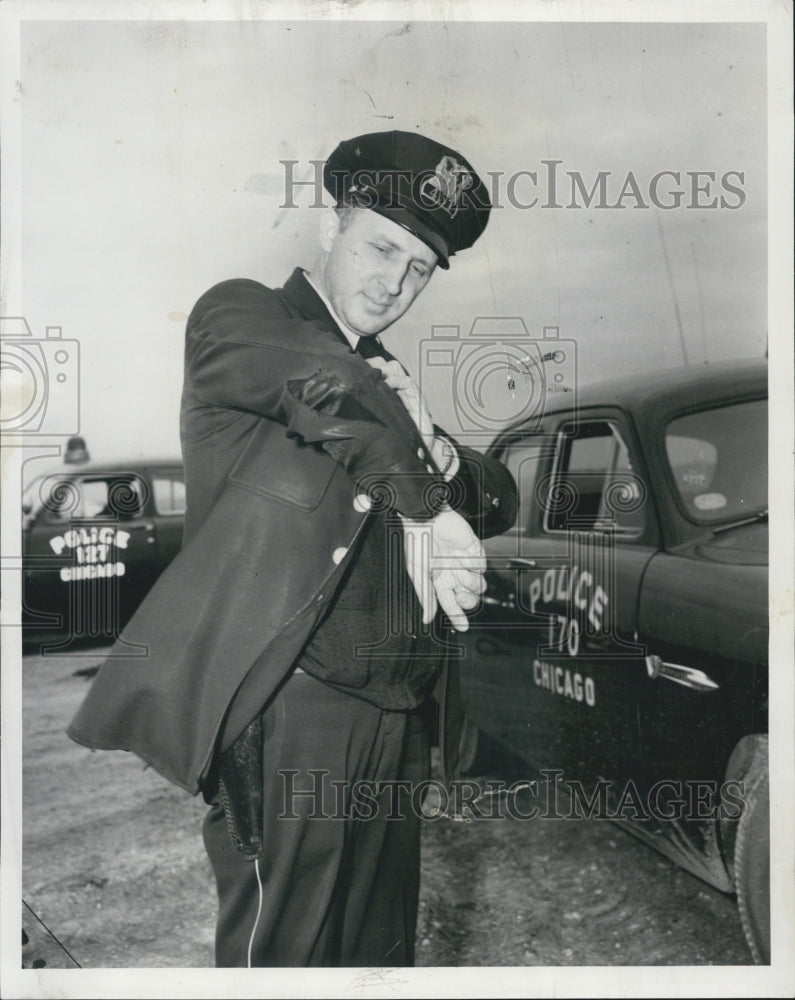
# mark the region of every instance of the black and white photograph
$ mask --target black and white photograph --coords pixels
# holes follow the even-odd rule
[[[792,4],[768,1],[458,3],[9,0],[0,4],[2,507],[2,898],[0,995],[14,997],[791,996],[795,987],[793,581]]]

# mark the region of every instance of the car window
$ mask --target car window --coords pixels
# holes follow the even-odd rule
[[[152,478],[153,495],[156,512],[162,515],[180,515],[185,513],[185,487],[183,477],[176,474],[154,474]]]
[[[538,488],[539,498],[545,510],[544,526],[547,531],[582,530],[598,530],[611,531],[626,538],[639,538],[646,524],[646,492],[644,484],[633,468],[629,452],[618,425],[609,420],[592,420],[562,426],[559,436],[553,471]]]
[[[677,493],[687,516],[692,520],[704,523],[715,523],[761,512],[767,505],[767,400],[754,400],[714,408],[689,414],[669,422],[664,433],[668,461]]]
[[[142,516],[146,490],[143,482],[136,477],[128,475],[114,476],[73,477],[49,476],[44,478],[38,487],[43,506],[45,519],[50,522],[61,523],[80,518],[89,519],[103,517],[127,519]]]
[[[109,484],[107,480],[87,480],[82,483],[82,508],[77,516],[88,518],[97,517],[108,511]]]
[[[543,451],[542,440],[549,441],[540,435],[530,435],[525,437],[509,440],[498,456],[500,460],[512,474],[517,485],[518,497],[518,512],[514,528],[509,529],[525,535],[531,522],[533,504],[537,504],[536,490]]]

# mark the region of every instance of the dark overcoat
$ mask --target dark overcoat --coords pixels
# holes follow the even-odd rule
[[[67,732],[73,740],[92,748],[131,750],[176,784],[195,794],[207,779],[214,753],[229,746],[284,681],[355,554],[366,519],[384,505],[412,518],[429,518],[448,498],[444,480],[425,451],[423,440],[400,400],[374,368],[352,350],[302,272],[296,270],[283,289],[272,290],[247,278],[223,282],[203,295],[188,318],[181,425],[188,502],[183,550],[158,579],[103,665]],[[503,466],[459,446],[463,461],[455,501],[483,536],[505,530],[515,518],[515,484]]]

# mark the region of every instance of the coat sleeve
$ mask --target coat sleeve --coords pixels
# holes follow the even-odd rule
[[[444,437],[451,441],[459,457],[459,468],[447,487],[450,497],[450,505],[466,518],[478,536],[484,538],[503,533],[515,524],[518,507],[516,483],[510,471],[500,462],[460,443],[440,428],[435,426],[437,436]]]
[[[380,373],[341,342],[335,341],[321,324],[291,315],[277,293],[252,280],[233,280],[215,286],[198,301],[189,318],[186,336],[185,373],[193,394],[204,404],[254,413],[286,425],[288,434],[322,448],[343,466],[352,479],[409,518],[431,518],[444,502],[443,478],[429,461],[418,431],[393,391],[385,384]]]

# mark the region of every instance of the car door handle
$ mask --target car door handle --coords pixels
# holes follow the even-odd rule
[[[535,560],[523,557],[513,557],[509,559],[509,566],[512,568],[536,568],[537,564]]]
[[[495,597],[487,595],[482,595],[481,600],[484,605],[496,606],[505,609],[515,610],[516,606],[514,593],[510,593],[505,600]]]
[[[652,680],[660,677],[689,688],[700,691],[713,691],[719,689],[719,685],[702,670],[688,666],[664,662],[658,655],[648,655],[645,660],[648,675]]]

